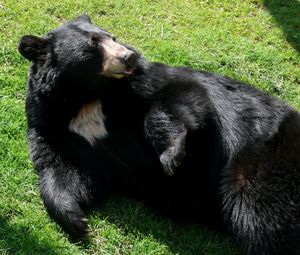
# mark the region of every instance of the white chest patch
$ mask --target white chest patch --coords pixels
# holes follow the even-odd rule
[[[75,117],[70,121],[69,126],[69,130],[70,130],[80,135],[86,139],[92,146],[96,139],[100,139],[104,137],[108,134],[104,123],[105,117],[102,111],[101,101],[94,101],[83,106]]]

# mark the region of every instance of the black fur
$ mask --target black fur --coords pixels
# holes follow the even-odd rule
[[[33,162],[39,175],[41,195],[48,212],[74,240],[84,240],[87,235],[87,223],[85,209],[103,201],[109,196],[116,193],[126,194],[143,200],[172,216],[193,220],[218,227],[226,227],[241,244],[249,254],[265,255],[282,254],[299,254],[300,228],[299,224],[300,198],[299,154],[300,136],[300,118],[299,113],[281,101],[263,92],[234,80],[206,72],[200,72],[185,68],[175,68],[157,63],[150,63],[139,54],[133,76],[119,79],[106,77],[100,74],[104,57],[101,45],[94,44],[95,33],[100,39],[108,33],[93,25],[88,17],[84,16],[63,25],[43,38],[23,37],[19,47],[21,54],[33,61],[28,84],[27,105],[27,114],[29,130],[29,140]],[[93,146],[82,136],[70,130],[69,124],[83,106],[100,99],[105,117],[105,125],[108,135],[97,139]],[[161,162],[168,173],[175,174],[171,177],[164,174]]]

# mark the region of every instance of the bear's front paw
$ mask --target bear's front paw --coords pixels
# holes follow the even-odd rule
[[[82,242],[84,243],[88,241],[89,233],[90,231],[88,225],[88,219],[86,218],[80,218],[76,224],[75,226],[75,230],[78,232],[75,235],[71,236],[71,237],[74,242]]]
[[[185,156],[185,150],[183,149],[177,149],[179,148],[175,146],[171,146],[173,147],[170,147],[166,150],[160,155],[160,161],[164,169],[165,173],[171,176],[174,174],[176,168],[178,168],[181,164]]]
[[[85,216],[84,213],[77,214],[73,212],[72,213],[68,213],[64,219],[59,220],[63,228],[69,235],[72,242],[80,242],[84,243],[88,241],[89,228],[88,225],[88,220]]]

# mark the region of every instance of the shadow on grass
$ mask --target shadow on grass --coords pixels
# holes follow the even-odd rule
[[[243,254],[231,240],[226,236],[193,223],[181,222],[175,222],[162,216],[141,204],[141,203],[126,199],[120,198],[115,198],[102,208],[98,208],[100,213],[95,213],[101,218],[107,220],[118,227],[127,235],[128,233],[137,237],[142,236],[151,236],[160,243],[166,245],[173,254],[188,255],[208,255],[239,255]]]
[[[12,225],[8,224],[6,220],[0,217],[0,254],[4,254],[9,255],[17,254],[28,255],[26,254],[35,255],[58,255],[49,244],[42,242],[44,243],[38,241],[38,237],[31,234],[31,231],[26,227],[18,225]]]
[[[300,2],[297,0],[264,0],[264,5],[275,19],[284,32],[288,42],[300,53]]]

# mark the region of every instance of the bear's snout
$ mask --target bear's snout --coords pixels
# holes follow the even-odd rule
[[[107,39],[101,43],[103,50],[104,55],[104,59],[102,69],[102,74],[109,77],[121,78],[125,76],[131,75],[135,66],[137,61],[137,57],[136,53],[117,42],[111,39]]]
[[[133,51],[128,51],[130,52],[127,52],[123,57],[122,56],[120,61],[124,64],[129,68],[134,68],[136,64],[137,56]]]

